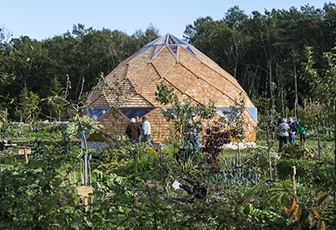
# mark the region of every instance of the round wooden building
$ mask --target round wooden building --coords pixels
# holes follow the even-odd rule
[[[239,99],[240,92],[245,101],[245,118],[249,125],[246,129],[246,139],[243,141],[256,141],[256,135],[254,128],[257,124],[257,109],[252,102],[246,93],[234,77],[229,74],[213,61],[191,45],[170,34],[166,34],[145,46],[137,52],[122,62],[111,72],[106,76],[104,81],[111,88],[115,87],[117,81],[123,82],[123,93],[120,107],[122,113],[116,126],[111,113],[116,101],[115,94],[108,92],[101,82],[89,93],[87,104],[88,106],[87,113],[91,116],[96,116],[99,121],[104,125],[106,133],[113,136],[113,127],[117,127],[119,133],[123,133],[129,123],[131,118],[146,116],[151,124],[152,134],[152,141],[162,143],[165,137],[169,136],[169,128],[173,126],[160,112],[161,104],[155,99],[156,85],[163,81],[167,85],[174,87],[174,91],[180,100],[182,100],[188,97],[197,102],[207,104],[209,99],[213,99],[215,103],[217,114],[221,116],[223,110],[227,110],[230,106],[234,105],[234,101]],[[101,135],[96,133],[90,136],[88,141],[93,142],[104,142],[105,138]]]

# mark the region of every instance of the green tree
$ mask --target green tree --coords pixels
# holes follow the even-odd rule
[[[196,115],[200,118],[199,121],[207,120],[213,118],[215,113],[214,110],[214,102],[210,100],[207,106],[201,103],[196,103],[189,98],[185,99],[184,101],[180,101],[177,96],[174,92],[174,88],[166,86],[162,81],[157,87],[158,92],[155,92],[156,100],[160,102],[165,108],[161,109],[162,114],[166,117],[167,121],[173,121],[175,135],[182,145],[186,142],[185,131],[187,125],[193,115]]]
[[[314,91],[315,96],[319,101],[325,108],[326,117],[329,123],[333,127],[333,131],[335,146],[334,152],[335,156],[335,167],[336,165],[336,54],[332,51],[336,51],[336,46],[331,52],[325,52],[323,56],[327,64],[326,66],[327,68],[320,71],[314,68],[315,62],[312,55],[313,51],[311,47],[307,49],[307,55],[308,61],[304,65],[306,74],[305,79],[310,85]],[[334,190],[334,203],[336,203],[336,184]]]
[[[249,124],[245,119],[245,101],[241,93],[239,95],[239,99],[234,102],[234,105],[230,106],[228,111],[223,111],[225,117],[221,117],[219,120],[219,124],[230,132],[230,136],[232,137],[233,141],[236,141],[238,145],[238,151],[240,162],[241,164],[241,155],[239,142],[241,142],[246,138],[245,131]]]
[[[20,121],[21,123],[23,119],[26,122],[30,121],[31,123],[34,119],[36,115],[37,116],[39,112],[39,106],[40,100],[39,96],[35,93],[31,91],[30,90],[29,92],[27,88],[23,88],[19,96],[18,103],[19,101],[19,106],[16,107],[16,112],[20,117]]]
[[[239,6],[236,5],[236,6],[229,8],[225,14],[223,21],[231,28],[245,27],[245,23],[248,19],[248,17],[243,10],[240,9]]]
[[[229,48],[228,42],[231,36],[231,31],[227,24],[221,20],[215,22],[210,16],[205,18],[199,18],[192,24],[194,25],[189,24],[186,28],[183,36],[186,41],[194,46],[222,67],[226,69],[227,65],[227,60],[225,57],[225,50],[228,50]]]

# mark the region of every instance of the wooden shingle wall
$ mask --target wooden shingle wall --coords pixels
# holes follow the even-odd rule
[[[116,134],[115,136],[115,131],[123,135],[125,135],[125,131],[127,126],[130,122],[130,120],[123,115],[121,114],[119,119],[117,122],[114,118],[112,114],[112,110],[111,110],[103,116],[99,121],[100,123],[104,125],[104,129],[106,134],[111,137],[113,138],[117,138]],[[105,141],[109,139],[104,138],[101,134],[96,134],[94,135],[90,135],[90,139],[89,137],[88,141]]]
[[[105,81],[109,86],[110,87],[114,87],[116,83],[116,82],[120,82],[126,78],[126,77],[128,66],[127,65],[120,67],[117,71],[113,71],[113,75],[111,72],[105,79]]]
[[[128,99],[125,103],[123,103],[122,107],[136,108],[139,107],[155,107],[150,103],[145,99],[145,98],[138,94],[136,96],[135,94],[132,98]]]
[[[109,107],[109,105],[103,94],[101,94],[100,97],[91,104],[91,107],[95,108],[98,107]]]
[[[206,56],[195,49],[192,49],[197,56],[202,62],[203,63],[226,78],[238,87],[240,88],[240,86],[236,79],[231,75],[229,74],[216,63],[212,60]]]
[[[179,48],[179,51],[178,62],[194,74],[198,76],[201,71],[201,61],[196,58],[191,54],[183,48]]]
[[[87,140],[87,141],[92,142],[108,142],[109,140],[108,138],[104,137],[105,136],[99,133],[94,133],[92,134],[91,134]]]
[[[89,105],[93,103],[96,100],[102,95],[102,89],[98,89],[100,90],[92,90],[89,94],[87,100],[87,104],[89,104]]]
[[[218,90],[212,86],[200,79],[190,86],[186,93],[189,96],[197,101],[206,105],[207,105],[210,99],[214,100],[217,107],[228,107],[231,105],[233,105],[233,101]]]
[[[216,88],[224,93],[226,93],[227,88],[231,85],[227,82],[225,78],[223,78],[223,76],[218,73],[214,71],[206,65],[202,64],[201,67],[201,69],[199,73],[200,78],[212,85],[212,86]]]
[[[152,140],[156,143],[163,143],[164,139],[168,136],[169,136],[169,128],[172,128],[172,122],[167,122],[166,118],[161,114],[161,112],[160,108],[156,108],[146,115],[147,119],[150,123],[151,124]]]
[[[159,92],[157,90],[157,86],[155,85],[160,85],[162,81],[166,86],[170,87],[174,87],[174,91],[177,95],[178,96],[181,94],[174,86],[165,80],[161,78],[159,79],[148,86],[141,91],[140,94],[142,96],[148,101],[155,107],[159,107],[163,105],[162,104],[156,100],[155,92]]]
[[[127,77],[131,75],[135,72],[137,71],[148,63],[150,62],[152,54],[153,47],[151,47],[136,57],[131,60],[128,64],[128,66]]]
[[[141,68],[133,74],[130,76],[128,78],[137,93],[141,92],[142,90],[155,81],[160,78],[160,77],[157,72],[154,68],[151,63],[149,63]]]
[[[165,75],[170,69],[172,66],[176,64],[176,60],[167,47],[163,47],[159,52],[151,61],[153,65],[158,72],[161,77]]]
[[[245,122],[247,122],[249,123],[248,128],[247,126],[245,130],[245,134],[246,138],[242,141],[246,142],[249,141],[255,141],[256,139],[256,130],[255,128],[257,124],[247,110],[245,110],[244,114]],[[203,133],[202,135],[205,135],[204,132],[206,128],[213,126],[217,126],[216,122],[218,122],[221,117],[217,113],[213,119],[209,121],[205,121],[202,123]],[[236,140],[231,139],[231,141],[236,142]]]
[[[155,96],[155,92],[157,92],[157,86],[156,88],[157,83],[159,85],[161,81],[161,79],[158,80],[149,85],[139,93],[143,97],[150,103],[155,107],[157,107],[161,105],[157,100],[156,102]]]
[[[245,96],[243,93],[242,96],[244,95],[245,107],[250,108],[251,108],[255,107],[251,100],[248,96],[248,95],[245,94]]]
[[[135,95],[136,95],[136,93],[132,85],[128,79],[126,79],[124,83],[123,85],[122,83],[122,87],[124,87],[123,92],[124,92],[122,96],[120,96],[119,101],[120,102],[126,102],[127,100]],[[105,96],[108,103],[109,103],[110,107],[114,107],[115,103],[117,103],[117,99],[115,94],[112,92],[108,92],[104,91]]]
[[[173,66],[164,77],[167,81],[173,85],[182,92],[184,93],[193,82],[197,80],[197,78],[195,75],[180,64],[177,64]]]
[[[203,63],[215,71],[220,74],[224,77],[234,85],[241,91],[245,91],[243,89],[235,78],[226,71],[223,69],[216,63],[207,57],[203,54],[194,49],[193,50],[196,54],[201,60]]]

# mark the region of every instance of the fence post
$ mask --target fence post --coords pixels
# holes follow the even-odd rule
[[[292,175],[293,183],[293,188],[295,195],[296,193],[296,186],[295,179],[296,171],[296,167],[294,166],[292,166],[293,176]]]
[[[334,206],[336,203],[336,187],[335,189],[336,185],[336,180],[334,186],[335,186],[334,189]],[[335,162],[335,172],[336,170],[336,145],[334,150]]]
[[[160,145],[160,149],[161,163],[161,180],[163,178],[162,167],[163,166],[162,153],[161,147]]]
[[[136,184],[136,168],[137,164],[136,161],[137,163],[136,158],[136,151],[134,151],[134,159],[135,163],[134,168],[134,187]]]
[[[84,185],[87,185],[88,179],[88,152],[85,152],[84,157]]]
[[[318,150],[319,160],[321,156],[321,151],[320,138],[318,138]]]

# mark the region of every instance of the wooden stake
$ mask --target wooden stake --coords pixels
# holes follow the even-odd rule
[[[296,186],[295,179],[296,171],[296,167],[294,166],[292,166],[292,170],[293,174],[292,179],[293,177],[293,186],[294,192],[296,195]]]
[[[24,152],[24,153],[26,161],[27,164],[28,162],[28,154],[26,150],[26,148]]]
[[[86,185],[78,187],[77,186],[77,191],[78,195],[79,195],[84,198],[85,211],[87,212],[89,208],[89,205],[88,200],[89,194],[93,192],[93,187],[91,186],[84,186]]]

